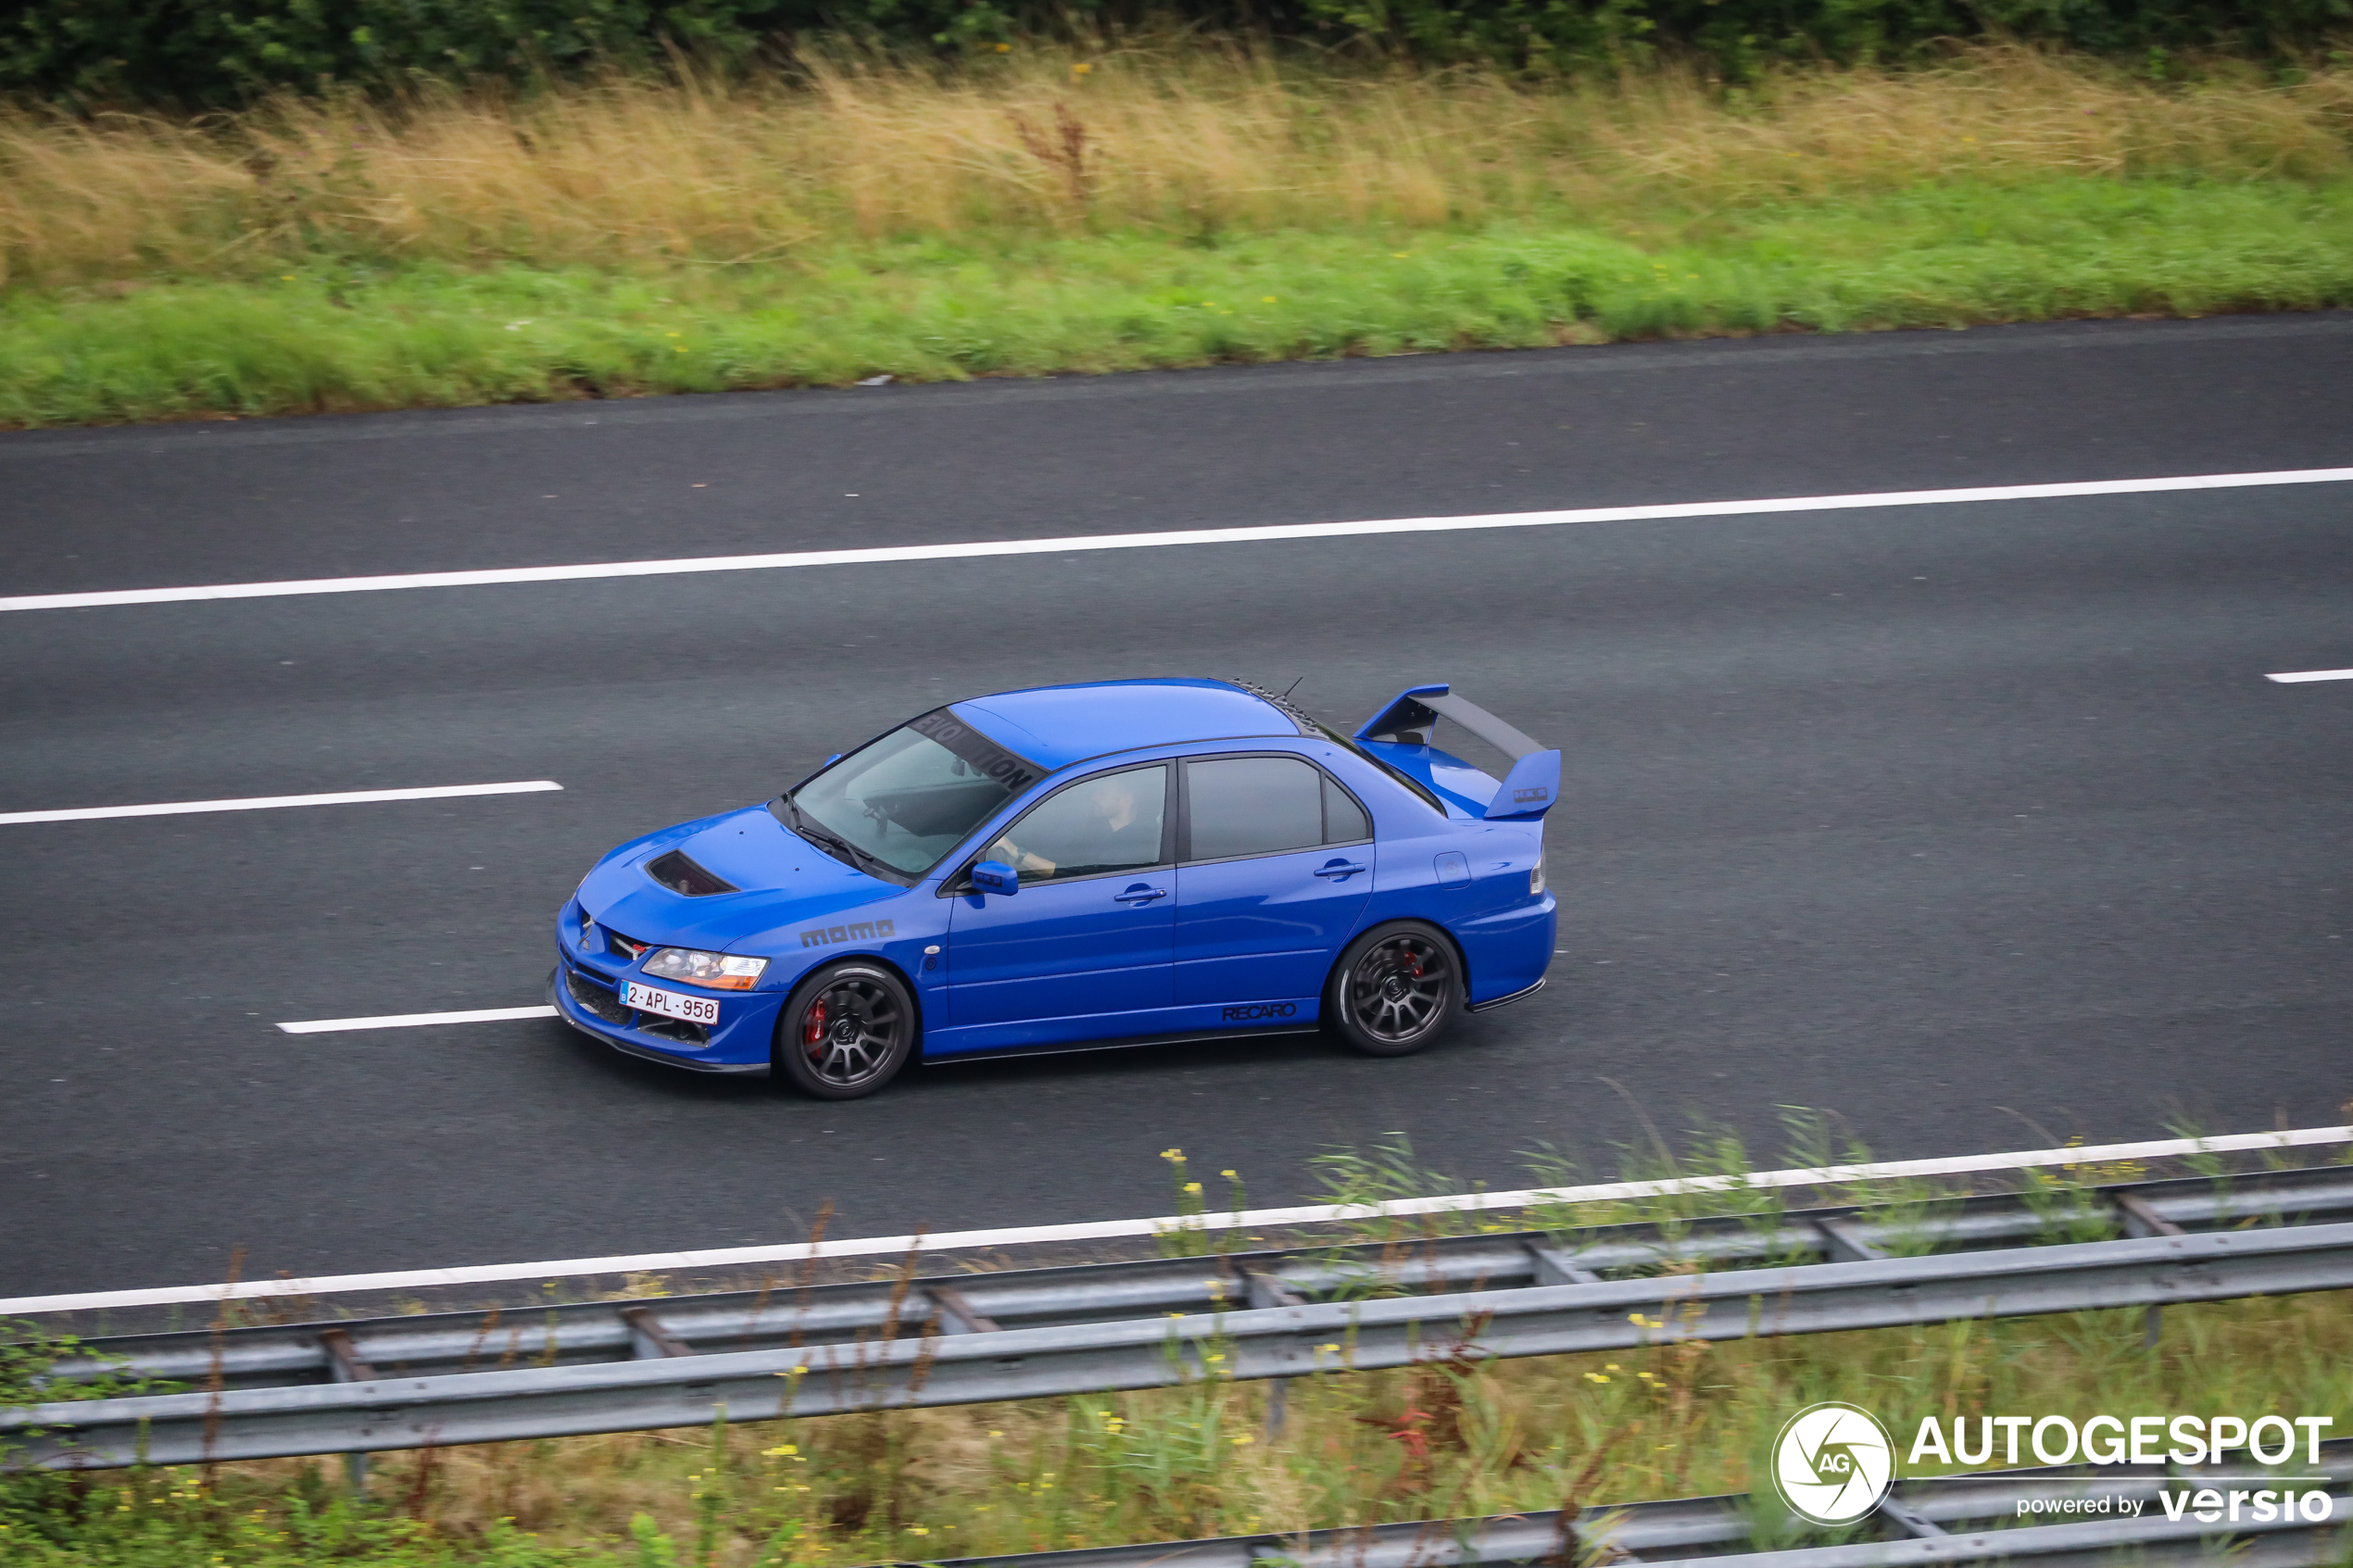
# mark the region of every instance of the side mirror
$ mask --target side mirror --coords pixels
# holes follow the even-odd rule
[[[837,753],[828,757],[823,766],[827,767],[839,760],[844,754]]]
[[[975,892],[1010,897],[1017,893],[1019,886],[1018,872],[1002,861],[984,860],[974,865],[969,873],[969,879]]]

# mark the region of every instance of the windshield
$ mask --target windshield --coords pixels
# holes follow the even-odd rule
[[[827,836],[844,842],[857,859],[871,859],[905,875],[916,876],[927,871],[984,821],[1041,777],[1045,770],[998,746],[942,708],[913,721],[835,762],[784,798],[794,810],[779,814],[822,846]]]

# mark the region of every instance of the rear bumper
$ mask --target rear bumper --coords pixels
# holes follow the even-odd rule
[[[1549,891],[1532,899],[1473,919],[1452,922],[1450,928],[1461,944],[1468,964],[1471,995],[1468,1010],[1482,1011],[1528,996],[1540,988],[1554,957],[1557,929],[1555,897]]]
[[[1532,984],[1503,996],[1470,1004],[1465,1009],[1467,1013],[1479,1013],[1500,1008],[1532,995],[1541,990],[1547,982],[1540,977]]]

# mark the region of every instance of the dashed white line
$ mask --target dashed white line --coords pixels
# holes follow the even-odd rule
[[[170,815],[560,791],[564,786],[554,781],[540,780],[491,784],[254,797],[0,813],[0,825]]]
[[[730,556],[22,596],[0,597],[0,611],[76,608],[147,604],[960,558],[1632,521],[2240,489],[2353,481],[2353,468],[2324,469],[1557,510],[1206,529]]]
[[[552,1006],[538,1006],[280,1022],[275,1027],[288,1035],[305,1035],[549,1018],[559,1016]]]
[[[472,1285],[505,1281],[700,1270],[855,1256],[906,1256],[910,1253],[1153,1236],[1190,1228],[1213,1230],[1310,1224],[1390,1215],[1520,1210],[1541,1204],[1595,1202],[1693,1192],[1780,1188],[2026,1169],[2096,1165],[2209,1153],[2271,1150],[2353,1142],[2353,1124],[2197,1138],[2179,1138],[1654,1181],[1464,1194],[1369,1205],[1321,1206],[749,1247],[295,1279],[283,1277],[205,1285],[48,1295],[0,1299],[0,1315]]]
[[[2282,684],[2295,684],[2343,680],[2353,680],[2353,669],[2270,673],[2265,677],[2270,681]]]

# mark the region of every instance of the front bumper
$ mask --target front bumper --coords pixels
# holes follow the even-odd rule
[[[582,1033],[627,1054],[697,1072],[729,1074],[761,1074],[770,1071],[773,1031],[781,998],[776,993],[727,994],[720,998],[722,1020],[696,1040],[696,1028],[628,1009],[619,999],[626,976],[578,958],[560,945],[558,966],[549,977],[548,1000],[564,1021]]]

